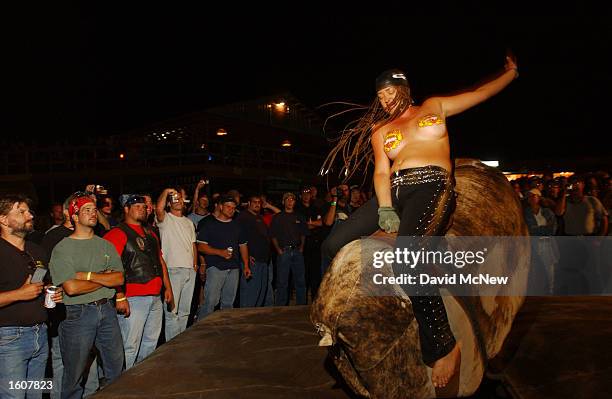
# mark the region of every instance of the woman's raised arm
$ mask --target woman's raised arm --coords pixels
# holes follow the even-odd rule
[[[509,56],[506,56],[505,70],[502,74],[486,83],[479,86],[475,89],[451,96],[443,97],[432,97],[425,102],[437,102],[441,108],[446,117],[458,114],[480,103],[497,94],[513,81],[518,75],[518,69],[515,60]]]

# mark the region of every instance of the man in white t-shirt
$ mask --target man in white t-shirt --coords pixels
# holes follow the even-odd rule
[[[183,215],[184,203],[184,191],[179,191],[173,188],[168,188],[163,191],[158,199],[155,210],[156,218],[156,223],[160,231],[163,257],[166,262],[174,296],[175,307],[171,312],[164,306],[165,320],[165,337],[167,342],[185,330],[190,312],[196,277],[197,263],[197,256],[195,226],[188,218]]]
[[[575,175],[569,178],[568,195],[562,194],[562,198],[557,205],[555,214],[563,217],[566,236],[592,236],[587,239],[572,239],[566,241],[561,249],[563,253],[561,258],[564,268],[578,270],[583,273],[583,279],[569,275],[567,281],[568,290],[559,292],[563,294],[568,293],[577,295],[592,294],[601,294],[607,273],[602,262],[602,256],[601,246],[603,238],[596,238],[606,236],[608,231],[608,213],[598,199],[584,194],[585,182],[583,177]]]
[[[583,178],[579,176],[572,176],[569,181],[569,196],[563,196],[556,210],[556,214],[563,217],[565,224],[565,234],[572,236],[606,236],[608,232],[608,216],[607,212],[599,200],[595,197],[589,196],[584,194],[585,183]]]

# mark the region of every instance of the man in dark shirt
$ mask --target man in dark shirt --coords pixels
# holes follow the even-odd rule
[[[49,260],[53,249],[60,241],[69,236],[73,233],[74,227],[71,222],[68,211],[68,206],[75,195],[70,195],[64,202],[62,206],[63,216],[64,218],[62,224],[59,225],[51,229],[47,230],[43,239],[41,245],[44,248],[48,255]]]
[[[43,282],[32,283],[31,279],[36,267],[45,267],[47,258],[43,249],[34,243],[25,240],[26,234],[33,230],[33,216],[30,212],[29,201],[26,197],[19,195],[1,195],[0,200],[0,227],[1,231],[0,246],[0,328],[0,398],[25,398],[25,391],[21,389],[11,389],[9,381],[39,381],[43,379],[48,355],[47,330],[46,323],[47,313],[43,305]],[[28,392],[28,397],[42,397],[42,390]]]
[[[247,241],[251,274],[251,278],[247,279],[243,274],[240,280],[240,307],[258,307],[263,306],[266,297],[268,277],[268,264],[270,256],[270,242],[269,231],[260,213],[261,211],[262,201],[260,195],[253,195],[249,198],[247,209],[240,214],[236,219],[240,226]]]
[[[244,265],[243,272],[246,278],[250,278],[249,256],[246,240],[237,221],[233,219],[236,208],[236,201],[233,197],[227,196],[220,199],[220,210],[218,215],[206,218],[197,235],[197,250],[205,255],[206,268],[205,297],[204,305],[200,309],[198,313],[198,320],[201,320],[213,312],[216,305],[221,301],[221,309],[233,308],[233,304],[238,286],[240,266],[239,253]]]
[[[350,193],[349,188],[346,184],[342,184],[337,187],[333,187],[330,191],[332,199],[327,208],[323,209],[323,225],[331,228],[327,236],[322,243],[321,248],[321,270],[323,275],[329,266],[335,254],[331,248],[335,248],[333,240],[337,240],[341,237],[331,234],[338,225],[345,222],[350,216],[353,210],[350,205]]]
[[[306,286],[307,291],[310,290],[312,301],[315,298],[321,281],[321,245],[323,238],[323,223],[321,210],[317,208],[312,199],[312,193],[310,187],[304,187],[301,192],[299,204],[296,207],[296,213],[301,214],[306,222],[308,230],[308,234],[305,239],[305,243],[303,255],[305,264]]]
[[[124,345],[126,370],[143,360],[155,350],[162,329],[163,310],[160,298],[162,286],[164,287],[164,302],[173,308],[173,295],[167,268],[161,253],[159,238],[146,224],[146,204],[143,196],[129,194],[120,196],[120,203],[124,208],[125,221],[109,231],[104,238],[115,246],[122,261],[125,272],[125,287],[117,287],[116,302],[117,316]]]
[[[284,208],[283,212],[276,214],[272,220],[271,231],[273,245],[278,254],[277,261],[277,288],[276,305],[281,306],[287,305],[289,300],[288,291],[289,273],[292,273],[294,285],[296,290],[296,305],[303,305],[307,303],[306,299],[305,276],[303,252],[307,227],[302,217],[294,212],[294,208],[296,203],[296,196],[292,193],[288,192],[283,195],[282,203]]]

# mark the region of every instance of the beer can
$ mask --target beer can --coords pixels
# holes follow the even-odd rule
[[[56,303],[54,302],[52,298],[56,293],[58,289],[58,287],[54,286],[50,286],[46,289],[46,293],[44,302],[44,306],[47,308],[54,308],[56,307]]]
[[[229,251],[230,255],[234,254],[233,253],[233,248],[231,246],[226,249]]]

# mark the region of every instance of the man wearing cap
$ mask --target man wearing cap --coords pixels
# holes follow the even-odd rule
[[[247,279],[251,277],[247,240],[238,221],[233,219],[236,208],[236,199],[231,196],[223,196],[219,202],[219,214],[207,218],[201,223],[197,238],[199,251],[205,255],[206,271],[206,280],[204,290],[204,303],[198,313],[198,320],[202,320],[214,311],[215,306],[220,302],[221,309],[233,308],[233,304],[238,287],[240,267],[240,260],[242,260],[244,275]]]
[[[526,192],[528,207],[524,208],[525,219],[531,236],[552,236],[556,234],[556,221],[554,213],[549,209],[541,206],[542,192],[537,188],[533,188]]]
[[[282,203],[284,210],[280,213],[275,215],[272,221],[271,228],[271,234],[274,247],[278,254],[277,261],[277,282],[276,286],[277,290],[276,301],[276,306],[283,306],[287,305],[289,301],[288,292],[289,273],[292,273],[294,283],[296,291],[296,305],[302,305],[306,304],[305,270],[303,253],[305,241],[305,237],[307,233],[307,225],[302,216],[294,212],[296,201],[296,196],[290,192],[286,192],[282,198]]]
[[[173,295],[166,265],[162,257],[158,238],[152,230],[146,225],[147,215],[147,206],[143,195],[122,195],[120,200],[122,204],[126,220],[110,231],[103,237],[114,245],[122,261],[125,272],[125,287],[119,288],[116,297],[117,316],[122,335],[125,353],[126,370],[143,360],[155,350],[161,332],[163,313],[163,308],[160,296],[162,285],[164,285],[164,302],[173,307]]]
[[[155,210],[156,218],[156,223],[160,231],[162,254],[167,265],[175,304],[173,311],[164,306],[165,320],[165,338],[167,342],[185,330],[190,313],[198,265],[195,228],[194,224],[184,215],[185,191],[167,187],[161,194],[158,199]]]
[[[123,285],[124,280],[122,263],[114,247],[107,241],[94,235],[93,229],[97,222],[97,209],[92,199],[85,195],[77,195],[71,201],[69,207],[69,215],[75,226],[74,232],[55,246],[51,256],[50,269],[54,285],[63,287],[65,292],[66,318],[59,326],[60,345],[64,367],[62,386],[62,398],[80,398],[83,394],[81,383],[91,348],[95,346],[99,351],[107,384],[120,376],[124,360],[123,342],[114,307],[110,300],[115,294],[115,287]]]

